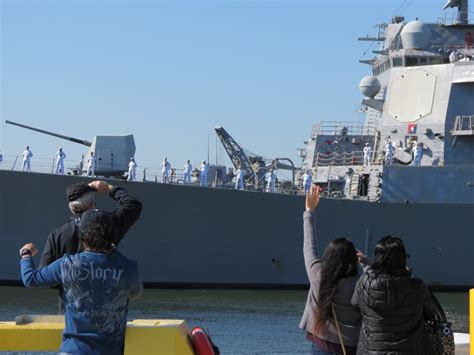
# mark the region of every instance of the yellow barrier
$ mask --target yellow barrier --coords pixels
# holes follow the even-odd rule
[[[471,289],[469,293],[469,314],[470,334],[470,355],[474,354],[474,289]]]
[[[185,320],[135,320],[127,323],[127,329],[125,339],[125,355],[174,354],[192,355],[193,351],[189,339],[190,332]],[[58,351],[61,343],[61,337],[64,327],[64,318],[60,316],[19,316],[16,322],[0,322],[0,351]]]

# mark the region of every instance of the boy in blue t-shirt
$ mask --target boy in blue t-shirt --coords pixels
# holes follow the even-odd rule
[[[140,298],[143,288],[140,278],[137,263],[120,254],[112,243],[113,239],[113,221],[107,213],[96,210],[89,210],[84,213],[79,227],[80,239],[84,248],[84,252],[72,255],[65,255],[51,264],[40,269],[35,269],[32,257],[37,254],[38,250],[31,242],[20,248],[21,262],[21,273],[23,282],[26,287],[49,287],[57,285],[62,285],[64,289],[65,301],[65,325],[60,352],[75,354],[122,354],[124,349],[124,340],[126,327],[129,299]]]

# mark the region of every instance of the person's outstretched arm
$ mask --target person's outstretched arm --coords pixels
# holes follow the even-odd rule
[[[321,266],[321,259],[320,259],[316,244],[316,237],[314,227],[314,212],[319,203],[319,188],[314,186],[312,188],[306,197],[306,210],[303,214],[303,225],[304,235],[303,252],[305,265],[308,277],[310,282],[314,282]]]
[[[370,260],[363,252],[358,249],[356,249],[356,254],[360,265],[363,270],[363,272],[365,272],[369,269],[370,265]]]
[[[25,287],[49,287],[57,285],[61,283],[61,267],[62,259],[57,260],[51,264],[40,269],[36,269],[32,258],[37,254],[38,250],[31,242],[23,246],[20,250],[21,259],[20,263],[22,280]]]

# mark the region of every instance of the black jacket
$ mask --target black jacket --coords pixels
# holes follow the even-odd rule
[[[421,279],[413,278],[407,273],[401,273],[397,276],[384,274],[377,274],[370,268],[358,281],[352,300],[352,305],[362,313],[362,323],[357,350],[357,354],[371,355],[380,354],[400,355],[417,354],[432,354],[424,323],[424,318],[434,318],[435,307],[428,289]]]
[[[77,228],[78,224],[80,223],[81,213],[72,215],[67,223],[53,230],[48,236],[41,258],[39,267],[43,267],[50,264],[61,257],[66,254],[75,254],[81,250]],[[141,202],[131,195],[121,187],[114,187],[109,195],[121,205],[114,212],[110,212],[115,221],[114,226],[115,240],[114,244],[117,246],[123,238],[126,233],[130,228],[139,218],[142,208]],[[59,293],[60,299],[59,306],[61,311],[63,310],[62,293],[61,287]]]

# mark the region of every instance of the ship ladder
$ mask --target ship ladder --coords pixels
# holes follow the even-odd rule
[[[349,194],[351,196],[358,196],[359,191],[360,179],[360,174],[356,173],[353,173],[351,176]]]

